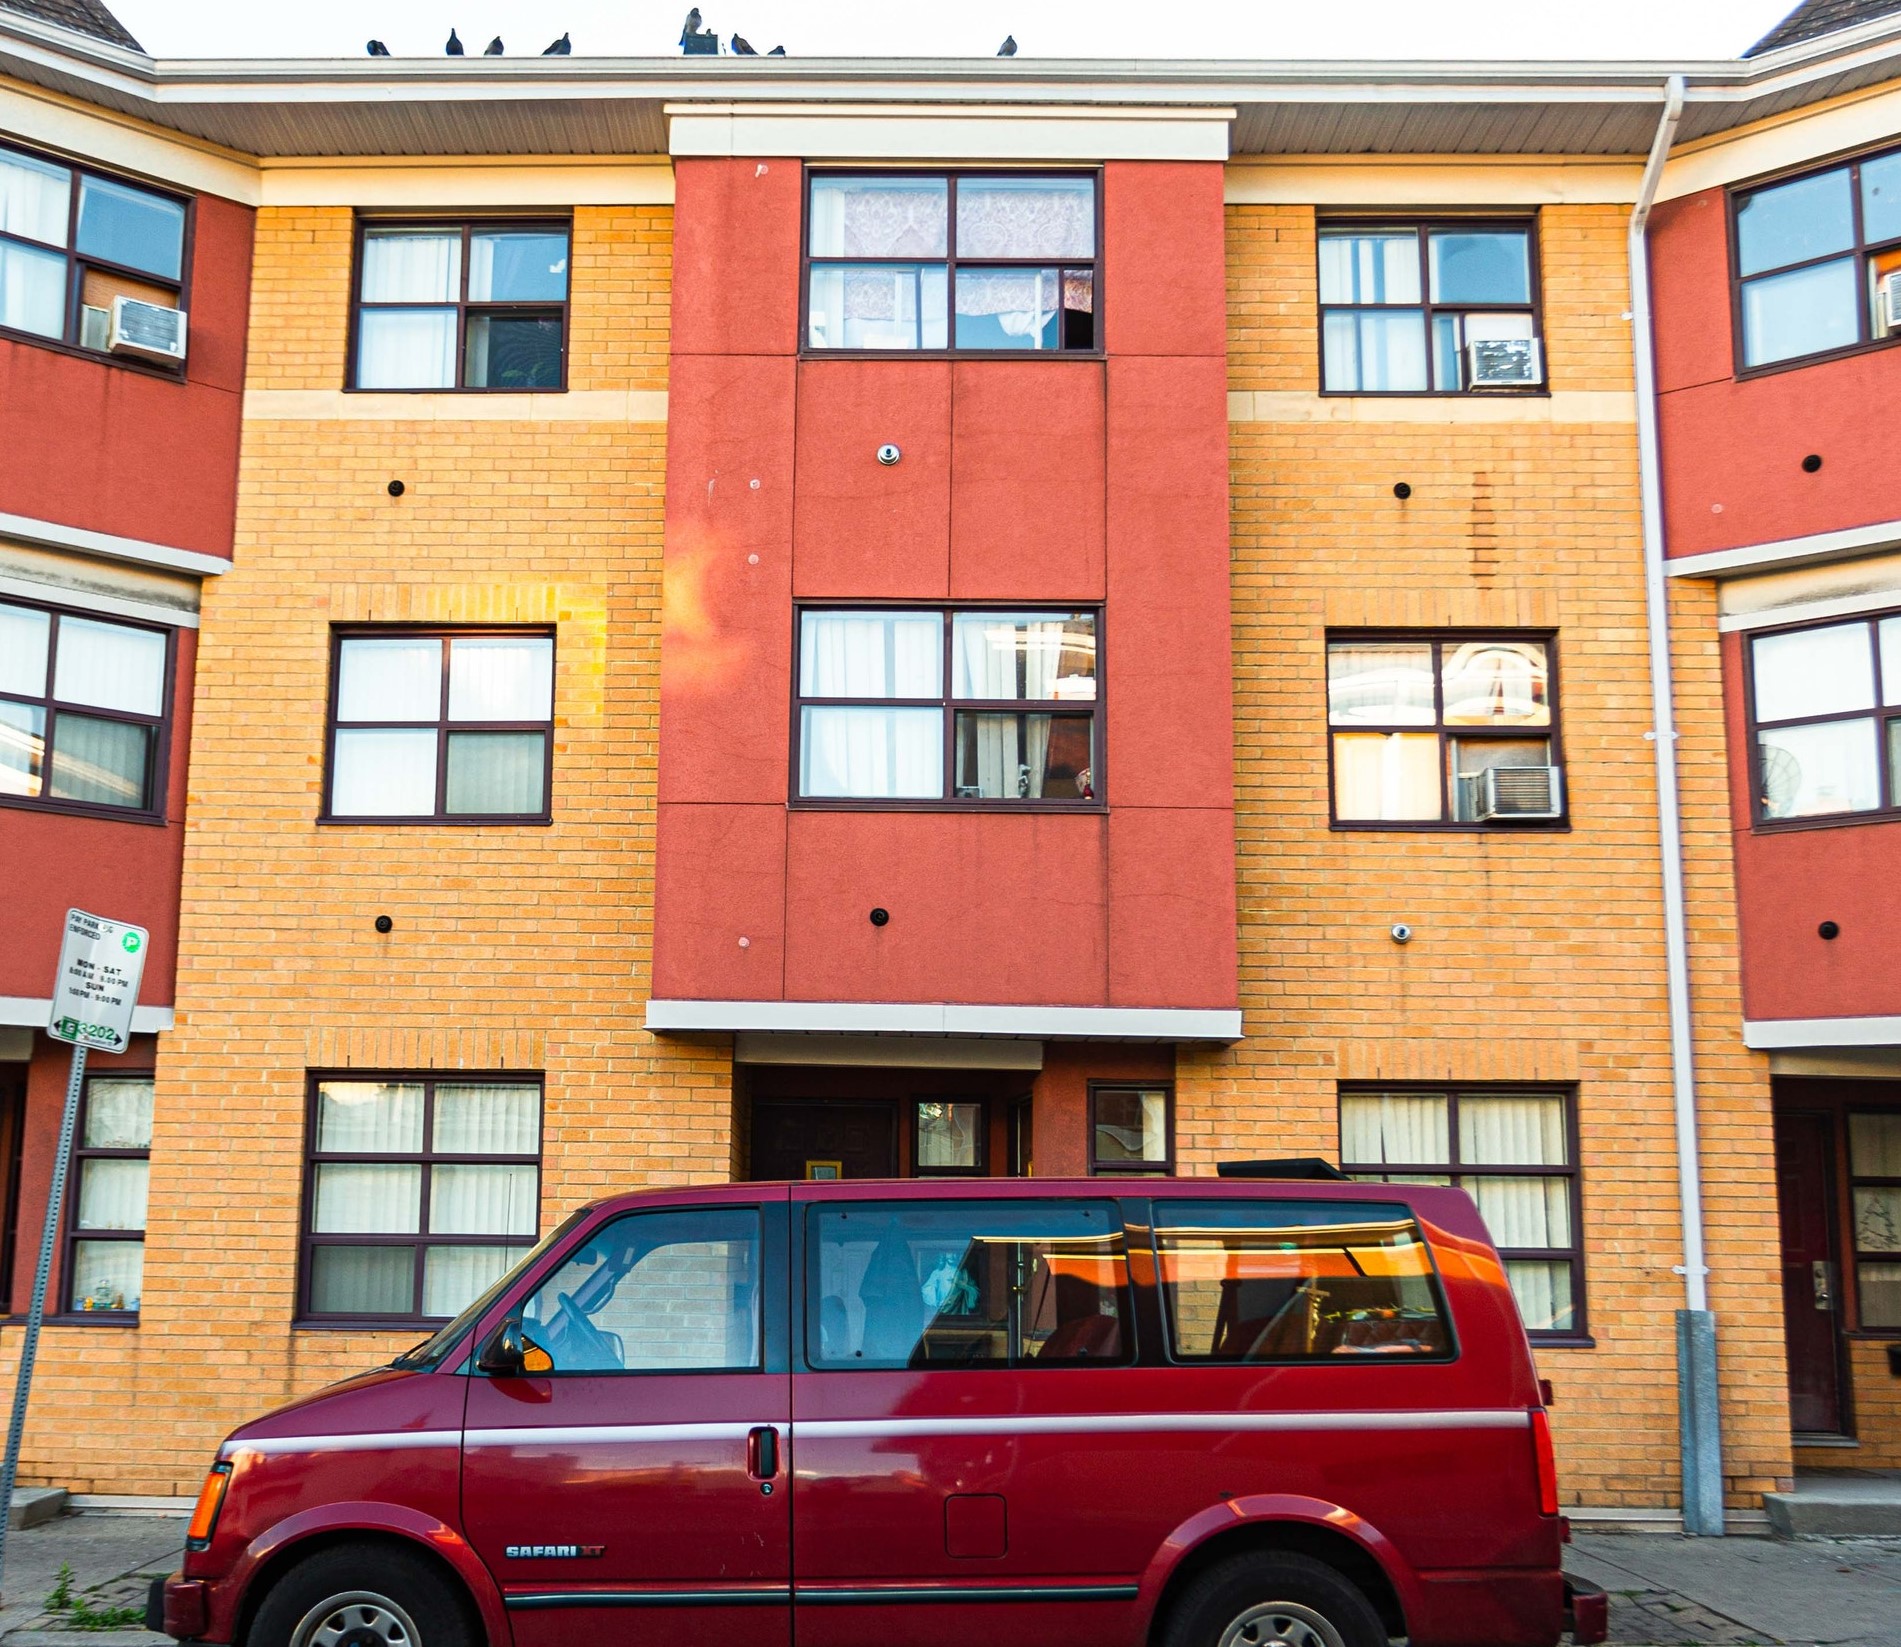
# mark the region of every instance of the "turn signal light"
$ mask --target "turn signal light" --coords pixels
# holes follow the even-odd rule
[[[231,1475],[232,1464],[220,1461],[211,1468],[202,1487],[187,1533],[187,1547],[197,1551],[207,1548],[216,1525]]]
[[[1530,1413],[1531,1426],[1535,1456],[1540,1515],[1556,1516],[1559,1509],[1557,1475],[1553,1443],[1547,1413],[1541,1408],[1533,1408]]]

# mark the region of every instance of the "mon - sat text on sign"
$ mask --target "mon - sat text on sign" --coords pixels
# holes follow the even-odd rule
[[[56,978],[48,1029],[52,1037],[95,1050],[117,1053],[128,1047],[149,934],[144,928],[99,917],[77,910],[69,910]]]

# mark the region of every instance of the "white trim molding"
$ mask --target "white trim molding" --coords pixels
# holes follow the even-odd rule
[[[1242,1037],[1242,1013],[1237,1009],[1146,1008],[905,1003],[651,999],[645,1006],[645,1026],[650,1032],[686,1034],[760,1032],[785,1034],[872,1035],[1103,1041],[1205,1042],[1230,1043]]]
[[[1744,1021],[1745,1046],[1757,1050],[1901,1046],[1901,1016],[1865,1016],[1808,1019]]]
[[[16,997],[0,997],[0,1025],[20,1026],[41,1029],[50,1021],[52,998]],[[131,1028],[134,1034],[159,1033],[172,1030],[175,1019],[174,1007],[169,1006],[137,1006],[134,1011]]]
[[[302,422],[343,422],[512,423],[530,425],[577,422],[662,424],[668,419],[666,390],[582,390],[521,395],[474,395],[463,393],[387,393],[344,391],[340,389],[276,390],[246,389],[242,414],[245,421]]]
[[[197,629],[200,615],[194,610],[9,575],[0,565],[0,597],[8,596],[175,627]]]
[[[1558,391],[1544,395],[1518,395],[1410,398],[1400,395],[1328,396],[1315,391],[1230,390],[1228,394],[1229,420],[1232,424],[1330,422],[1372,425],[1387,424],[1466,425],[1471,424],[1636,425],[1637,405],[1632,391]]]
[[[203,576],[218,576],[231,569],[230,559],[153,542],[109,534],[26,516],[0,512],[0,537],[37,547],[60,549],[100,558]]]
[[[1729,549],[1673,558],[1666,562],[1666,572],[1673,578],[1722,578],[1798,567],[1882,552],[1901,547],[1901,521],[1888,521]]]

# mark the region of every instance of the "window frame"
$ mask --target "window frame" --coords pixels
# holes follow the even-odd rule
[[[1005,168],[845,166],[807,164],[802,176],[798,355],[802,359],[1100,360],[1105,357],[1106,314],[1103,271],[1105,259],[1104,176],[1102,166]],[[1095,340],[1090,349],[960,349],[956,347],[956,193],[959,180],[1052,178],[1070,180],[1087,177],[1094,183],[1095,250],[1090,261]],[[877,349],[812,346],[810,339],[810,306],[813,263],[825,266],[876,265],[909,262],[944,266],[947,274],[946,296],[947,346],[942,349]],[[814,257],[810,248],[812,183],[816,177],[870,177],[943,179],[948,183],[946,251],[944,258]],[[1061,269],[1082,268],[1082,259],[971,258],[971,267],[1039,269]]]
[[[1860,166],[1901,153],[1901,148],[1890,142],[1886,146],[1855,151],[1819,164],[1812,162],[1729,186],[1725,194],[1733,375],[1739,382],[1848,357],[1901,344],[1901,326],[1884,339],[1872,336],[1872,290],[1868,277],[1868,260],[1876,251],[1901,251],[1901,235],[1871,243],[1865,241]],[[1753,366],[1746,364],[1743,289],[1747,283],[1843,259],[1852,259],[1855,268],[1857,342]],[[1854,241],[1845,249],[1793,263],[1766,268],[1745,277],[1741,272],[1740,209],[1748,198],[1764,190],[1847,169]]]
[[[0,691],[0,703],[37,706],[44,714],[41,796],[12,795],[0,791],[0,808],[15,807],[28,810],[163,826],[167,824],[172,729],[177,692],[178,639],[173,626],[26,598],[0,593],[0,604],[50,614],[44,695],[38,698]],[[51,779],[55,721],[63,702],[54,696],[60,627],[66,616],[161,635],[165,646],[160,714],[155,717],[77,703],[63,705],[76,715],[152,728],[145,804],[136,808],[101,802],[54,798],[44,793]]]
[[[435,395],[556,394],[569,391],[574,267],[574,228],[572,215],[476,216],[385,216],[358,211],[354,223],[346,348],[344,392],[352,394]],[[425,232],[458,231],[461,235],[458,293],[453,303],[456,312],[455,383],[448,386],[400,387],[363,387],[358,384],[366,231],[375,227]],[[479,232],[559,231],[569,246],[565,297],[558,303],[539,301],[472,301],[469,296],[472,237]],[[468,322],[472,313],[537,318],[558,310],[561,329],[559,384],[539,388],[466,384]],[[372,310],[437,310],[452,306],[445,302],[371,303]]]
[[[303,1177],[299,1201],[298,1258],[293,1326],[297,1328],[382,1330],[445,1325],[456,1317],[423,1315],[427,1252],[434,1246],[518,1247],[524,1257],[539,1244],[546,1202],[547,1084],[543,1071],[486,1070],[420,1071],[328,1069],[306,1072],[304,1129],[302,1141]],[[537,1174],[536,1231],[529,1235],[433,1235],[428,1231],[433,1167],[441,1165],[534,1165]],[[422,1151],[400,1153],[320,1152],[317,1147],[320,1088],[327,1082],[387,1083],[423,1086]],[[537,1145],[535,1155],[472,1155],[433,1151],[436,1088],[441,1084],[533,1086],[537,1093]],[[340,1232],[319,1234],[313,1230],[318,1164],[419,1164],[418,1230],[398,1233]],[[399,1316],[316,1312],[310,1305],[314,1249],[323,1246],[411,1246],[415,1250],[411,1295],[416,1310]]]
[[[1552,392],[1553,362],[1543,314],[1542,259],[1539,213],[1464,213],[1447,207],[1423,214],[1416,208],[1402,208],[1390,213],[1371,213],[1357,209],[1337,214],[1323,213],[1316,222],[1314,255],[1316,383],[1322,397],[1394,399],[1493,397],[1548,398]],[[1427,368],[1430,381],[1432,360],[1432,323],[1435,312],[1457,314],[1528,313],[1540,351],[1543,379],[1534,385],[1503,385],[1478,389],[1466,384],[1451,390],[1429,386],[1418,390],[1329,389],[1326,382],[1325,321],[1328,312],[1420,310],[1424,318]],[[1417,239],[1421,300],[1418,304],[1329,304],[1320,297],[1321,242],[1328,231],[1338,229],[1369,231],[1413,229]],[[1529,301],[1522,304],[1456,304],[1431,302],[1429,237],[1434,231],[1524,230],[1527,239]],[[1461,350],[1461,376],[1465,369]]]
[[[326,710],[323,778],[317,822],[322,826],[453,827],[546,827],[552,824],[555,731],[558,719],[554,690],[558,689],[559,642],[556,624],[477,625],[337,623],[332,625]],[[353,721],[343,724],[347,730],[435,730],[438,742],[435,782],[435,812],[423,815],[335,814],[332,806],[343,643],[349,639],[400,638],[444,640],[436,721]],[[550,714],[546,722],[449,721],[448,715],[451,669],[449,641],[497,637],[546,638],[554,645]],[[543,805],[539,813],[449,814],[445,811],[448,774],[447,740],[451,729],[466,733],[544,731]]]
[[[1501,1260],[1570,1264],[1574,1325],[1565,1331],[1525,1327],[1532,1343],[1594,1347],[1588,1311],[1578,1087],[1563,1083],[1358,1081],[1337,1083],[1335,1101],[1336,1140],[1341,1171],[1357,1182],[1384,1182],[1386,1187],[1403,1192],[1413,1186],[1392,1182],[1392,1176],[1448,1178],[1455,1189],[1461,1177],[1564,1178],[1569,1184],[1568,1203],[1572,1242],[1568,1248],[1496,1248]],[[1472,1167],[1460,1165],[1458,1107],[1461,1095],[1484,1098],[1501,1097],[1559,1098],[1563,1107],[1567,1164],[1559,1167],[1486,1164]],[[1404,1094],[1446,1098],[1447,1161],[1438,1163],[1351,1163],[1346,1159],[1342,1106],[1346,1098]]]
[[[62,1324],[136,1327],[141,1319],[139,1310],[81,1310],[73,1304],[71,1292],[76,1263],[77,1245],[83,1241],[135,1241],[144,1248],[149,1228],[149,1210],[151,1143],[141,1150],[86,1146],[84,1142],[95,1080],[141,1077],[154,1084],[153,1116],[156,1120],[155,1069],[116,1069],[88,1071],[83,1083],[73,1139],[68,1184],[62,1215],[58,1308],[51,1315]],[[148,1223],[138,1230],[88,1230],[80,1228],[80,1194],[85,1162],[96,1160],[139,1160],[147,1163]]]
[[[931,1182],[985,1178],[989,1176],[991,1109],[989,1100],[981,1096],[943,1094],[915,1096],[907,1099],[909,1140],[909,1172],[903,1176],[911,1180]],[[975,1160],[974,1165],[925,1168],[920,1161],[922,1122],[921,1109],[927,1104],[971,1104],[978,1109]]]
[[[1477,833],[1569,833],[1572,786],[1563,747],[1558,632],[1554,629],[1403,629],[1327,628],[1323,634],[1321,679],[1322,715],[1326,737],[1328,818],[1331,831],[1425,831]],[[1442,815],[1437,819],[1342,819],[1339,815],[1334,737],[1343,732],[1434,734],[1440,743],[1438,763]],[[1551,746],[1551,764],[1562,772],[1561,813],[1556,819],[1521,818],[1468,821],[1454,819],[1447,739],[1453,737],[1490,741],[1524,741],[1543,736]],[[1443,649],[1486,641],[1543,645],[1546,652],[1546,701],[1551,715],[1547,726],[1449,726],[1444,722]],[[1331,720],[1329,654],[1335,644],[1409,644],[1433,645],[1434,721],[1430,724],[1359,724],[1336,726]]]
[[[1864,1114],[1898,1118],[1895,1105],[1849,1101],[1842,1106],[1839,1133],[1842,1170],[1848,1191],[1842,1202],[1841,1233],[1854,1300],[1853,1327],[1847,1327],[1844,1310],[1838,1331],[1847,1337],[1890,1341],[1901,1340],[1901,1324],[1869,1326],[1864,1322],[1861,1280],[1862,1265],[1870,1263],[1901,1265],[1901,1252],[1860,1248],[1855,1203],[1855,1190],[1861,1187],[1901,1189],[1901,1177],[1855,1172],[1852,1132],[1854,1117]]]
[[[1176,1104],[1175,1083],[1171,1080],[1142,1081],[1134,1080],[1092,1079],[1086,1085],[1086,1176],[1093,1178],[1137,1182],[1175,1176],[1176,1168]],[[1164,1099],[1165,1157],[1160,1165],[1101,1160],[1096,1153],[1098,1098],[1104,1094],[1157,1092],[1162,1091]]]
[[[89,348],[79,341],[85,270],[90,268],[145,285],[174,289],[176,307],[189,315],[195,242],[197,196],[135,175],[104,170],[85,162],[19,141],[10,134],[0,139],[0,148],[71,171],[66,245],[58,247],[0,230],[0,240],[43,252],[57,250],[66,262],[66,321],[59,339],[0,324],[0,339],[35,345],[96,363],[127,369],[170,382],[186,382],[188,361],[172,363]],[[172,280],[80,252],[76,246],[81,182],[86,178],[143,192],[183,208],[179,278]]]
[[[1901,617],[1901,605],[1802,622],[1751,629],[1742,633],[1743,704],[1752,830],[1773,833],[1891,822],[1901,818],[1901,783],[1894,783],[1889,754],[1889,724],[1901,721],[1901,704],[1884,704],[1879,624],[1884,619]],[[1877,792],[1885,802],[1875,808],[1778,819],[1765,816],[1761,731],[1858,720],[1873,720],[1876,727]],[[1755,641],[1778,635],[1857,625],[1863,626],[1870,647],[1874,702],[1869,708],[1763,722],[1757,716]]]
[[[1104,603],[1090,600],[1054,604],[1042,600],[948,602],[795,599],[792,604],[790,746],[787,805],[791,810],[840,811],[1058,813],[1098,814],[1108,812],[1106,623]],[[1085,701],[1057,699],[990,700],[954,698],[954,617],[987,613],[1062,616],[1089,614],[1095,622],[1095,694],[1085,707],[1091,718],[1091,773],[1093,798],[956,797],[956,730],[958,713],[1084,715]],[[809,707],[937,708],[944,716],[943,791],[938,797],[804,796],[801,792],[804,710]],[[801,626],[807,613],[938,614],[942,620],[941,696],[935,698],[804,697],[802,690]]]

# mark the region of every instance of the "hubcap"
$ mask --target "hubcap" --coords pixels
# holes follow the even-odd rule
[[[1232,1621],[1222,1633],[1217,1647],[1345,1647],[1339,1630],[1323,1615],[1302,1604],[1284,1601],[1269,1601],[1249,1608]]]
[[[307,1612],[292,1636],[291,1647],[423,1647],[410,1616],[394,1600],[370,1592],[351,1592],[329,1597]]]

